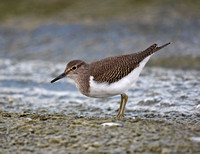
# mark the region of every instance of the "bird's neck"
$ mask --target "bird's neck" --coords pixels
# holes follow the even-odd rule
[[[89,69],[88,67],[84,67],[81,71],[76,78],[73,78],[74,82],[75,82],[76,86],[82,94],[86,95],[87,97],[89,93]]]

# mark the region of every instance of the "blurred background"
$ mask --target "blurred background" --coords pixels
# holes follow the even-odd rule
[[[64,153],[68,152],[77,153],[93,149],[93,153],[100,151],[106,153],[141,153],[199,153],[200,131],[200,31],[200,0],[69,0],[0,0],[0,152],[7,153],[13,152],[26,153],[46,153]],[[50,81],[64,71],[67,62],[73,59],[81,59],[89,62],[109,56],[131,53],[145,49],[154,43],[161,45],[171,41],[172,43],[151,57],[137,82],[127,93],[129,98],[125,111],[125,119],[119,120],[114,119],[119,107],[120,96],[102,99],[90,98],[82,95],[75,87],[72,80],[65,78],[51,85]],[[119,122],[121,127],[101,127],[103,122]]]
[[[31,60],[60,61],[67,62],[72,59],[82,59],[91,61],[113,55],[129,53],[144,49],[153,43],[157,43],[161,45],[169,41],[173,44],[154,56],[148,65],[165,66],[175,68],[196,68],[200,69],[200,4],[199,0],[167,0],[163,1],[155,0],[109,0],[105,1],[91,0],[84,1],[78,0],[45,0],[41,1],[37,0],[32,1],[28,0],[13,1],[1,0],[0,7],[0,59]]]

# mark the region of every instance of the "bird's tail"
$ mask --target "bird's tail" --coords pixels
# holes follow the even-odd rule
[[[143,54],[147,56],[150,55],[163,48],[172,43],[170,42],[167,43],[163,45],[158,47],[157,44],[154,44],[149,47],[143,51],[142,52]]]
[[[155,51],[155,52],[169,45],[170,44],[172,43],[170,42],[167,43],[159,47],[156,46]]]

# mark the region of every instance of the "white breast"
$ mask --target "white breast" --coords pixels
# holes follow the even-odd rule
[[[94,77],[92,76],[90,76],[90,91],[89,96],[91,97],[102,98],[117,95],[121,94],[125,92],[129,89],[130,89],[132,85],[136,82],[143,68],[148,61],[150,59],[151,55],[147,57],[142,61],[141,62],[137,68],[136,68],[130,73],[126,76],[120,80],[116,82],[109,84],[105,82],[101,83],[99,83],[93,80]]]

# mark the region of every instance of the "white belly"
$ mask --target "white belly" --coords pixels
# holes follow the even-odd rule
[[[143,68],[148,61],[151,56],[151,55],[147,57],[140,63],[141,64],[126,76],[120,80],[116,82],[109,84],[105,82],[101,83],[99,83],[93,80],[94,77],[92,76],[90,76],[90,91],[89,96],[91,97],[102,98],[117,95],[124,93],[129,89],[130,89],[132,85],[136,82]]]

